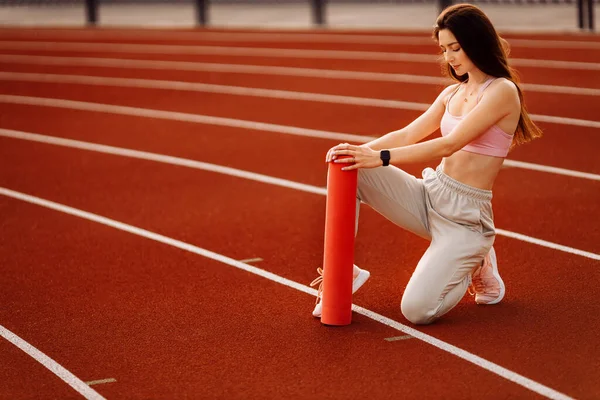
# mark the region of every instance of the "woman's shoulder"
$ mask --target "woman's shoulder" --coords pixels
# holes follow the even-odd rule
[[[516,119],[517,122],[521,114],[521,103],[518,86],[511,80],[506,78],[501,77],[495,79],[483,93],[482,98],[487,96],[489,101],[488,106],[491,113],[496,113],[510,119]],[[507,133],[509,130],[505,130]]]
[[[499,96],[506,100],[517,99],[518,101],[518,90],[517,86],[514,82],[509,79],[503,77],[499,77],[494,79],[490,85],[487,91],[491,94],[495,96]]]
[[[495,105],[496,109],[511,113],[520,113],[521,107],[521,102],[517,85],[509,79],[502,77],[495,78],[483,92],[481,98],[482,99],[486,97],[497,105],[502,105],[499,107]]]
[[[456,83],[446,86],[442,91],[438,97],[439,98],[441,99],[444,106],[446,105],[449,98],[451,94],[455,92],[460,85],[462,83],[458,82],[460,83]]]
[[[445,94],[447,95],[451,93],[458,88],[461,84],[461,82],[457,82],[459,83],[454,83],[449,85],[445,87],[441,93],[441,94]]]

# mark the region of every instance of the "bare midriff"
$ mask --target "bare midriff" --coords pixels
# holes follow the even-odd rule
[[[445,174],[460,182],[473,187],[485,190],[492,190],[496,178],[503,164],[504,158],[478,154],[461,150],[448,157],[443,160],[443,170]]]

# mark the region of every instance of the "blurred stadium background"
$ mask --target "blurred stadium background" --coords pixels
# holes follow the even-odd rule
[[[0,26],[80,26],[92,23],[102,26],[131,26],[190,27],[203,24],[209,26],[222,27],[304,28],[309,27],[391,29],[429,29],[437,14],[450,0],[220,0],[0,0]],[[479,5],[486,12],[501,31],[596,31],[596,16],[600,8],[600,0],[476,0],[467,2]]]

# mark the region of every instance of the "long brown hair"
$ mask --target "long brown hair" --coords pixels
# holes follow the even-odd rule
[[[433,36],[435,40],[439,42],[439,32],[447,28],[456,38],[459,44],[469,58],[479,70],[490,76],[506,78],[514,83],[517,88],[521,106],[520,117],[513,141],[513,146],[528,142],[542,136],[542,131],[530,118],[525,105],[522,91],[519,84],[519,79],[515,70],[508,65],[508,57],[509,49],[508,42],[500,37],[489,19],[479,7],[469,4],[456,4],[445,9],[439,16],[434,27]],[[468,74],[458,75],[449,64],[443,61],[444,72],[456,81],[463,82],[468,79]]]

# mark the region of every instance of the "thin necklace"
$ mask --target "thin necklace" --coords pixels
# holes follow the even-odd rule
[[[472,96],[476,89],[474,87],[469,94],[468,92],[467,94],[467,90],[465,86],[465,93],[464,102],[468,102],[468,97]]]
[[[467,94],[469,95],[465,95],[464,100],[464,102],[468,102],[468,97],[472,96],[475,90],[473,90],[469,93]],[[466,93],[466,89],[465,87],[465,91]]]

